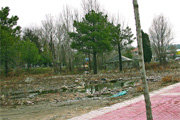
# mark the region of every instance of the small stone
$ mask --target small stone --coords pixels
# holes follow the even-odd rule
[[[105,78],[100,79],[103,81],[104,81],[108,80]]]
[[[27,104],[34,104],[34,103],[30,101],[26,101]]]
[[[75,83],[78,83],[79,81],[80,80],[75,80]]]
[[[4,100],[5,99],[5,95],[4,94],[0,96],[0,99]]]
[[[34,79],[31,77],[27,77],[25,80],[26,83],[29,83],[33,81]]]
[[[114,80],[110,80],[109,82],[114,83],[118,81],[117,79],[112,79]]]
[[[60,88],[64,91],[68,89],[68,87],[64,85],[65,86],[63,86]]]
[[[29,98],[32,98],[36,96],[37,95],[39,94],[37,93],[33,93],[29,95]]]

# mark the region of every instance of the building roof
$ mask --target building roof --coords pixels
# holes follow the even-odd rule
[[[119,55],[116,55],[116,56],[108,60],[107,63],[112,63],[120,61],[119,60]],[[122,56],[122,62],[129,62],[133,61],[133,60],[124,56]]]
[[[138,48],[136,48],[132,50],[132,52],[136,52],[137,51],[138,53]]]

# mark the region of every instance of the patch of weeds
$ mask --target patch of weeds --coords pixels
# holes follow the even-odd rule
[[[168,75],[170,76],[166,76],[162,78],[162,83],[168,83],[172,82],[173,83],[180,82],[180,77],[176,76],[174,76]]]
[[[172,78],[174,77],[171,76],[166,76],[162,78],[162,81],[163,83],[172,82]]]
[[[90,98],[95,97],[93,95],[89,95],[86,97]]]
[[[137,86],[136,88],[136,92],[143,92],[143,87],[141,86]]]

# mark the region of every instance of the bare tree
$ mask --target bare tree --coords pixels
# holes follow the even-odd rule
[[[49,45],[49,48],[51,52],[53,60],[53,64],[54,72],[57,73],[58,71],[57,67],[56,52],[55,45],[56,41],[55,36],[55,27],[53,17],[54,16],[48,15],[46,16],[46,20],[42,21],[42,25],[43,25],[42,27],[43,33],[46,43],[50,44]]]
[[[56,27],[55,35],[56,33],[55,37],[57,41],[56,51],[57,55],[57,60],[59,64],[60,62],[60,71],[61,69],[61,64],[63,64],[67,66],[70,72],[73,68],[73,59],[74,52],[71,48],[71,40],[68,33],[72,31],[75,31],[75,28],[73,26],[73,21],[75,20],[79,21],[80,19],[80,15],[78,10],[76,10],[72,11],[69,6],[65,6],[63,9],[62,14],[61,12],[56,22],[56,24],[55,29]]]
[[[84,14],[88,13],[89,11],[93,10],[97,12],[100,12],[100,3],[99,5],[98,0],[82,0],[82,6]]]
[[[55,25],[56,29],[55,36],[57,40],[56,51],[57,63],[58,61],[59,67],[59,71],[60,73],[62,68],[61,67],[63,62],[63,58],[64,54],[62,49],[63,49],[62,45],[63,46],[64,33],[63,24],[62,26],[61,21],[58,20],[56,23],[56,27]]]
[[[64,30],[64,35],[63,48],[64,48],[66,52],[65,55],[68,67],[71,72],[73,68],[72,60],[73,62],[73,52],[70,45],[71,45],[71,40],[68,34],[70,31],[73,31],[73,14],[69,7],[67,5],[63,10],[62,15],[61,13],[62,22],[63,26],[62,26]]]
[[[167,49],[173,39],[173,36],[172,29],[168,21],[163,15],[160,15],[156,17],[153,20],[153,21],[152,25],[149,30],[150,36],[150,38],[152,45],[154,51],[159,60],[160,64],[165,63],[166,61],[166,55]]]
[[[143,50],[142,43],[142,38],[141,27],[139,15],[139,12],[137,0],[133,0],[134,13],[135,17],[136,27],[137,37],[138,49],[139,59],[139,63],[141,71],[141,77],[143,85],[142,85],[143,87],[144,95],[146,106],[146,112],[147,120],[153,120],[151,107],[151,103],[149,94],[149,90],[146,78],[146,74],[144,62]]]

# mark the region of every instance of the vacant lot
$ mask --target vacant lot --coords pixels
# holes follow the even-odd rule
[[[55,75],[43,75],[45,74],[37,75],[23,76],[7,78],[1,78],[0,84],[1,94],[0,100],[1,104],[0,113],[0,120],[39,120],[62,120],[74,117],[98,108],[111,105],[134,97],[139,95],[143,93],[142,90],[139,69],[131,69],[120,73],[115,71],[108,71],[104,73],[100,73],[97,75]],[[163,67],[155,65],[147,66],[147,75],[150,91],[155,90],[160,88],[174,83],[180,81],[180,64],[176,62],[177,63],[171,63]],[[123,89],[129,92],[127,94],[119,97],[111,98],[112,95],[122,91]]]

